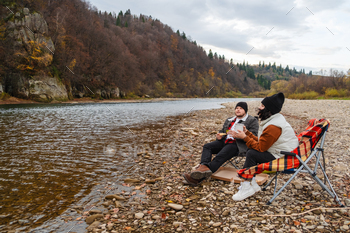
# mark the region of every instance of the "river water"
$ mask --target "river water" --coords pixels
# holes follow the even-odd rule
[[[78,104],[52,104],[8,105],[0,106],[0,231],[15,229],[21,231],[44,232],[51,232],[55,229],[63,229],[64,221],[54,221],[73,205],[88,203],[94,195],[94,191],[99,183],[115,177],[126,169],[122,164],[126,164],[130,158],[126,155],[134,141],[138,138],[132,133],[134,129],[149,125],[156,126],[167,117],[186,115],[197,110],[222,108],[221,102],[251,101],[257,99],[218,99],[195,99],[176,101],[166,101],[143,103],[100,103]]]

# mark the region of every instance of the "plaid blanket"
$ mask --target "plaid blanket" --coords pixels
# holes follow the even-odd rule
[[[300,156],[303,161],[305,161],[311,153],[314,148],[324,133],[328,128],[330,124],[329,120],[325,119],[311,119],[308,123],[307,129],[298,135],[297,135],[299,142],[299,146],[291,152],[292,152]],[[265,171],[269,173],[273,172],[284,171],[295,168],[298,168],[300,164],[299,160],[295,156],[286,155],[285,156],[275,160],[252,167],[239,170],[238,173],[239,176],[244,179],[251,179],[257,174],[263,173]]]

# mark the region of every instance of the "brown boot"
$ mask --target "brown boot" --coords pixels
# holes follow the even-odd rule
[[[209,178],[212,174],[211,170],[205,165],[203,165],[201,164],[197,169],[190,173],[191,177],[191,178],[199,180],[205,178]]]
[[[194,186],[196,186],[200,184],[204,179],[199,180],[191,178],[190,174],[186,173],[184,173],[183,176],[185,180],[184,183],[187,184]]]

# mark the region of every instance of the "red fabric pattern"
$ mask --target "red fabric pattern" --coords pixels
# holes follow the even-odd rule
[[[329,120],[325,119],[311,119],[308,123],[307,129],[298,135],[297,135],[299,142],[299,146],[292,151],[291,151],[299,156],[304,162],[308,157],[312,151],[323,134],[328,128],[330,124]],[[282,171],[294,168],[298,168],[300,164],[299,160],[295,157],[286,155],[278,159],[249,168],[242,169],[237,172],[239,176],[244,179],[251,179],[257,174],[259,174],[265,171],[273,172]]]
[[[225,142],[225,144],[230,143],[232,143],[236,141],[236,139],[232,140],[233,139],[226,139]],[[229,127],[228,126],[228,130],[230,130],[234,124],[237,118],[235,118],[231,123]]]

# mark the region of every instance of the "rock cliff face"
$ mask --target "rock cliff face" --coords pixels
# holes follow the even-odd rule
[[[118,87],[110,86],[95,90],[94,92],[82,85],[79,87],[72,87],[68,84],[65,86],[58,77],[54,77],[46,70],[50,69],[55,51],[55,47],[53,41],[48,35],[48,26],[41,14],[35,12],[30,13],[29,9],[25,8],[14,14],[6,24],[7,37],[13,42],[14,53],[9,56],[14,56],[19,65],[12,72],[8,73],[3,82],[3,86],[0,85],[0,94],[4,91],[13,96],[26,99],[32,99],[36,101],[49,102],[53,100],[68,100],[68,98],[76,98],[91,97],[107,99],[116,99],[125,96],[125,93],[121,92]]]
[[[46,22],[42,16],[38,13],[30,13],[29,9],[25,8],[20,12],[16,12],[12,20],[7,22],[7,28],[8,36],[15,41],[14,45],[16,53],[14,55],[22,59],[23,63],[19,65],[19,70],[15,71],[6,78],[5,86],[5,90],[10,94],[17,97],[39,101],[49,102],[53,100],[67,100],[68,98],[67,90],[60,80],[56,77],[51,77],[42,70],[51,65],[55,49],[54,45],[50,37],[48,37],[48,27]],[[24,69],[35,71],[35,74],[31,76],[25,75],[25,72],[19,72]],[[38,48],[41,52],[39,53],[34,53]],[[36,56],[34,62],[29,59]]]
[[[47,49],[46,53],[54,53],[55,49],[54,45],[50,37],[48,37],[48,27],[46,22],[42,16],[38,13],[29,14],[29,9],[24,8],[22,12],[17,12],[14,17],[14,21],[8,21],[7,28],[10,32],[9,36],[13,37],[19,45],[23,45],[28,52],[31,49],[32,45],[30,42],[34,42],[38,44],[44,44]]]

